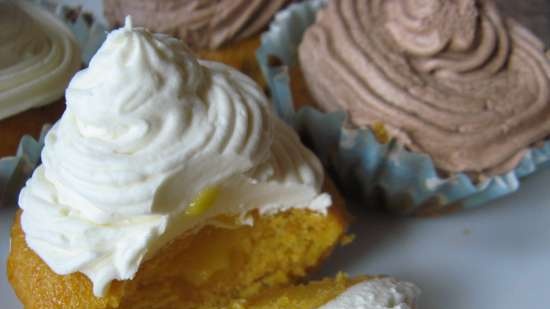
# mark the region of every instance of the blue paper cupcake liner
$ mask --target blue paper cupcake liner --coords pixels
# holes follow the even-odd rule
[[[40,156],[44,143],[45,136],[50,126],[46,125],[42,130],[38,141],[28,135],[23,136],[20,142],[15,156],[0,158],[0,206],[12,206],[17,204],[17,196],[19,191],[40,162]]]
[[[12,205],[16,205],[18,193],[26,180],[40,161],[40,155],[43,145],[43,138],[49,126],[45,126],[38,141],[27,135],[22,138],[15,156],[0,158],[0,206]],[[107,31],[107,27],[99,22],[90,14],[81,10],[79,7],[72,7],[60,4],[56,1],[50,0],[27,0],[32,5],[37,5],[43,8],[55,16],[65,24],[71,31],[74,35],[81,50],[81,54],[83,63],[87,64],[106,38]]]
[[[315,20],[316,12],[325,5],[326,0],[313,0],[291,5],[276,16],[268,31],[262,35],[262,43],[257,52],[257,57],[272,94],[272,99],[275,109],[281,118],[294,127],[309,141],[310,145],[335,177],[344,192],[358,190],[361,198],[370,198],[381,191],[384,198],[384,204],[389,210],[401,214],[426,214],[439,213],[464,208],[473,208],[492,200],[516,191],[520,185],[520,179],[532,173],[550,162],[550,141],[545,141],[541,146],[529,150],[515,169],[502,175],[489,178],[477,183],[464,173],[457,173],[447,177],[439,176],[432,160],[428,155],[409,151],[394,140],[381,144],[369,128],[353,129],[346,128],[346,116],[345,112],[324,113],[310,107],[295,111],[290,87],[289,67],[297,64],[297,50],[305,31]],[[270,59],[275,56],[283,65],[270,65]]]

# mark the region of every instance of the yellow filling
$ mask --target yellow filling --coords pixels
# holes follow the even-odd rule
[[[385,144],[389,142],[390,138],[388,133],[383,124],[384,123],[378,122],[374,122],[371,128],[375,136],[379,142]]]
[[[195,199],[191,202],[185,212],[185,215],[190,216],[198,216],[202,214],[210,208],[211,208],[217,199],[218,195],[219,195],[219,191],[218,187],[210,187],[205,189],[199,193]]]

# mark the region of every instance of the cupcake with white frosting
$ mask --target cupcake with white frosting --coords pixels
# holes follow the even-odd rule
[[[197,308],[198,304],[220,305],[234,298],[253,296],[266,287],[282,285],[304,276],[326,256],[344,233],[346,222],[341,202],[332,190],[316,157],[302,145],[295,133],[273,115],[262,91],[252,80],[226,65],[195,59],[182,42],[162,34],[153,34],[142,28],[134,28],[128,20],[126,26],[112,32],[86,69],[77,73],[67,88],[67,109],[46,136],[42,162],[21,192],[19,202],[21,209],[12,231],[12,244],[8,264],[8,278],[24,306],[46,308],[65,307],[110,308]]]
[[[291,99],[281,90],[273,97],[284,105],[293,98],[297,105],[312,105],[325,112],[344,110],[348,116],[347,128],[330,134],[338,135],[339,153],[331,155],[341,170],[354,170],[354,175],[342,175],[347,180],[358,181],[364,193],[371,194],[379,189],[385,191],[389,207],[401,213],[422,213],[476,206],[496,197],[515,191],[518,187],[518,178],[530,173],[548,159],[546,140],[550,133],[550,61],[540,40],[512,19],[501,17],[493,1],[364,1],[344,0],[340,1],[316,1],[296,6],[281,14],[266,37],[262,55],[275,54],[290,64],[296,63],[290,77],[293,89]],[[264,61],[273,88],[285,88],[275,76],[277,70]],[[302,24],[303,36],[293,41],[286,31],[296,30],[296,24]]]
[[[19,141],[24,134],[30,134],[37,136],[44,124],[53,122],[60,116],[63,110],[63,94],[70,79],[81,65],[80,52],[73,35],[67,27],[53,15],[38,6],[24,2],[0,1],[0,84],[0,132],[2,140],[0,147],[0,157],[14,154]]]

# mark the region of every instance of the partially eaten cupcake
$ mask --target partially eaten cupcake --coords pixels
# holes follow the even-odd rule
[[[67,107],[62,117],[47,134],[42,162],[21,192],[19,202],[21,209],[13,226],[7,276],[17,295],[27,308],[194,308],[201,306],[223,306],[233,299],[252,297],[266,288],[286,284],[304,276],[324,258],[338,242],[347,227],[343,205],[327,180],[317,159],[302,145],[294,132],[271,114],[266,98],[256,84],[242,74],[222,64],[195,60],[181,41],[133,27],[128,19],[125,27],[112,32],[86,69],[76,74],[66,91]]]

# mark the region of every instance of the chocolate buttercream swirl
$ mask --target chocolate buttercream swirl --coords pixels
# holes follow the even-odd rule
[[[445,171],[492,175],[503,173],[514,168],[531,145],[546,138],[550,133],[550,60],[545,56],[543,44],[525,28],[513,21],[501,17],[492,1],[458,0],[376,0],[364,1],[343,0],[331,2],[318,13],[316,23],[307,30],[299,49],[299,55],[306,82],[319,105],[326,110],[347,109],[353,123],[361,127],[382,121],[393,137],[413,151],[430,154],[438,168]]]
[[[275,13],[285,5],[290,0],[159,0],[155,1],[143,0],[104,0],[105,16],[112,25],[121,24],[126,15],[131,15],[135,24],[157,32],[163,32],[180,37],[191,47],[195,49],[215,49],[225,44],[242,40],[259,32],[267,25]]]

